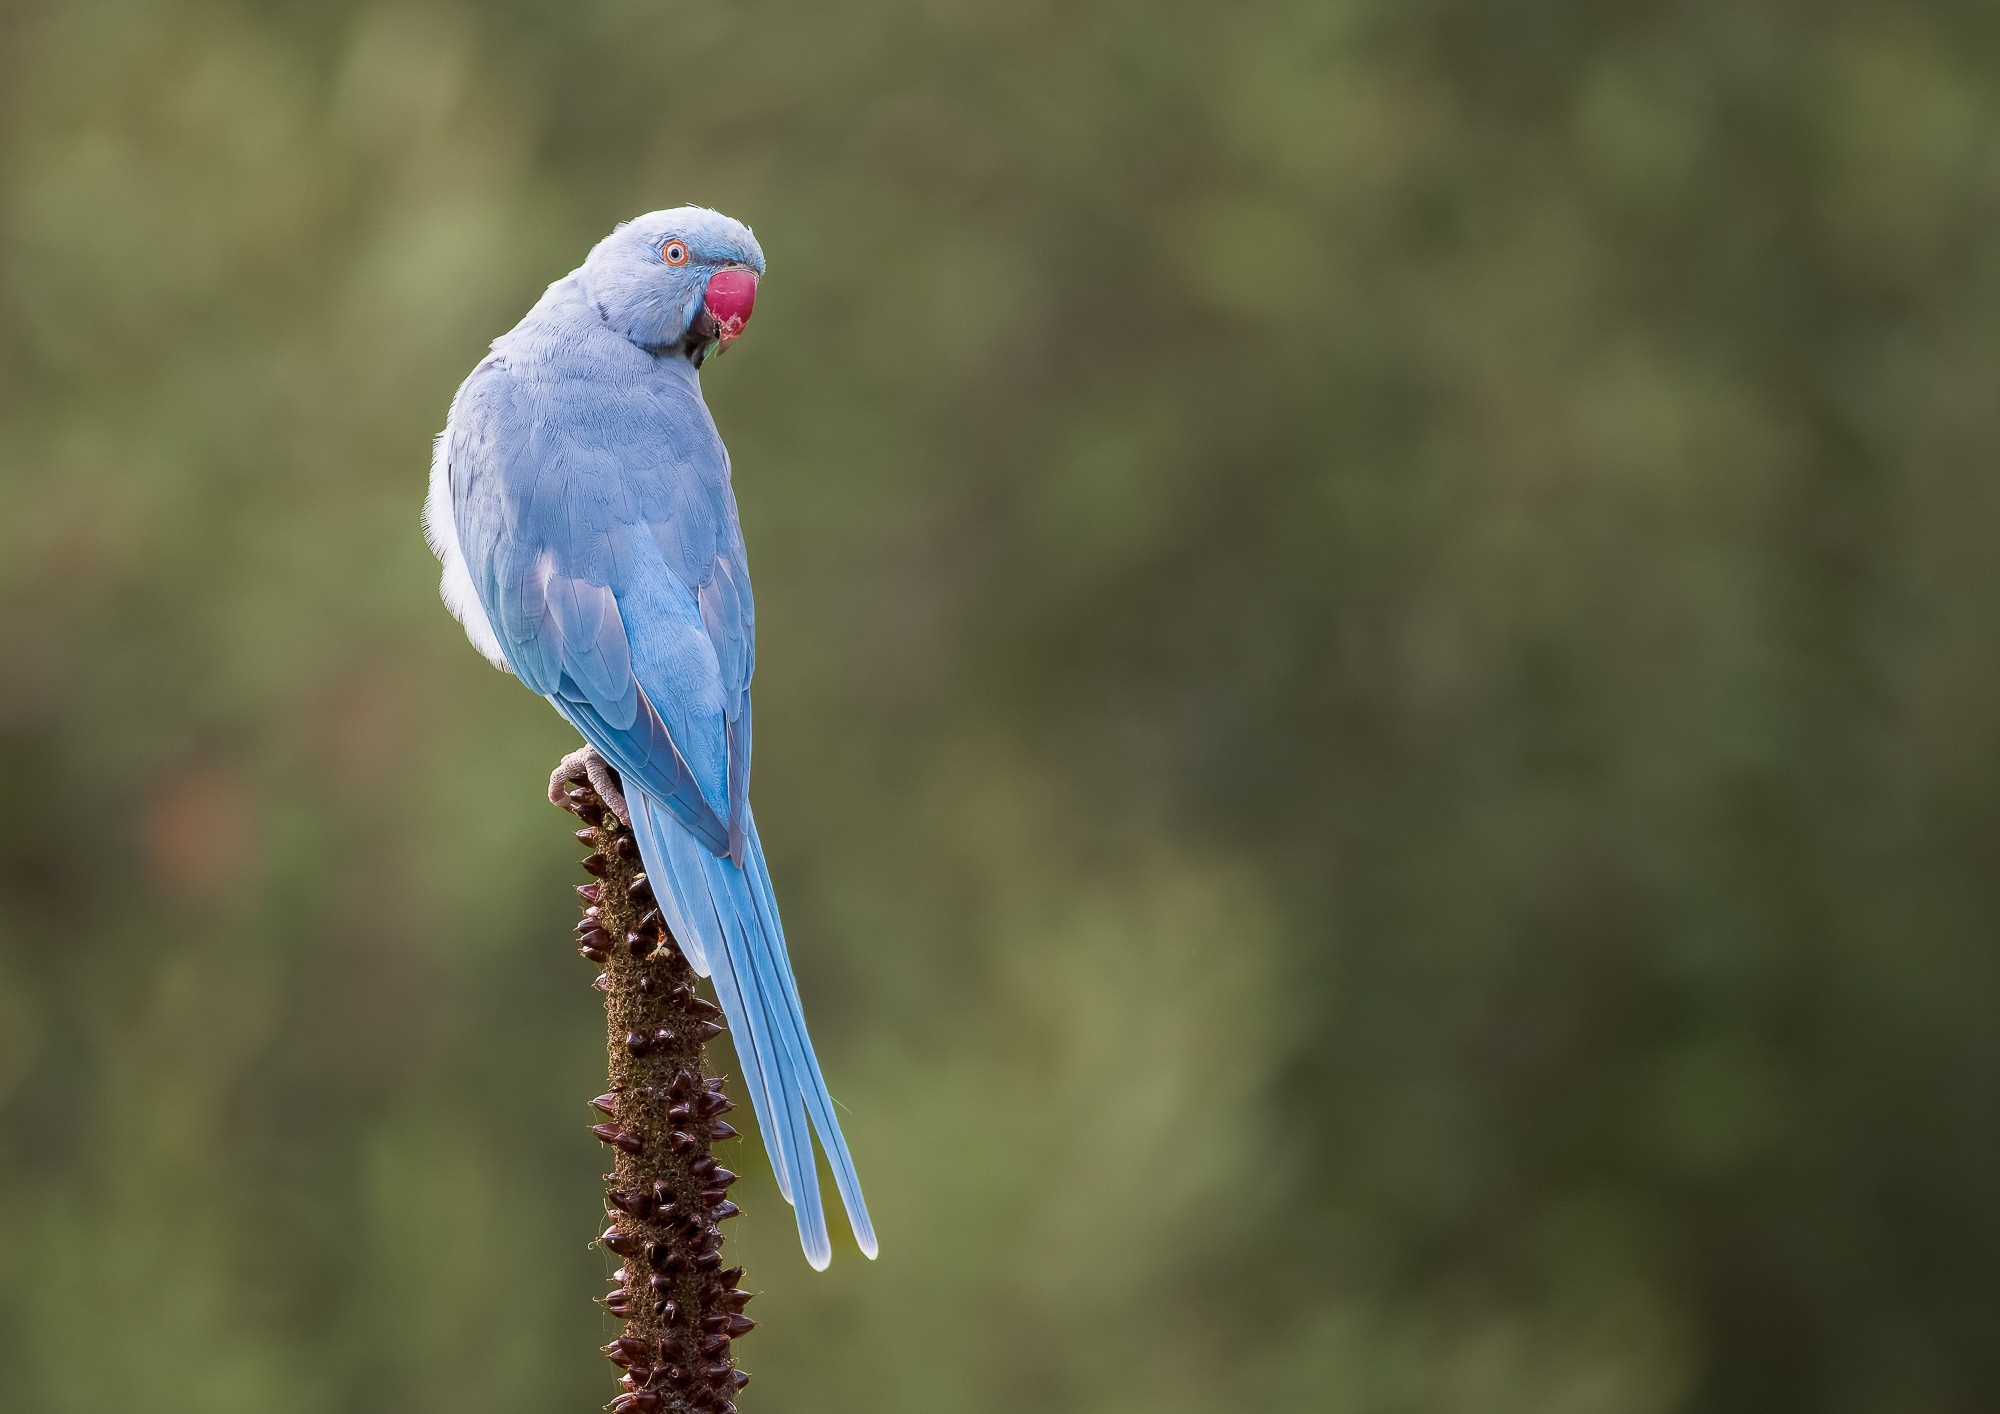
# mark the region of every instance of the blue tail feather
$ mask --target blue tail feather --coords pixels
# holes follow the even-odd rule
[[[663,819],[649,796],[640,794],[633,804],[633,820],[643,860],[657,885],[654,891],[670,930],[696,973],[713,978],[720,1003],[735,1030],[736,1047],[753,1107],[764,1132],[778,1186],[788,1202],[793,1201],[793,1146],[788,1128],[770,1125],[774,1095],[781,1092],[770,1046],[757,1044],[757,1032],[737,1022],[748,1013],[699,860],[700,846]]]
[[[700,860],[724,944],[719,960],[710,952],[718,1001],[726,989],[739,995],[734,1010],[723,1001],[739,1053],[746,1039],[764,1060],[767,1108],[757,1113],[768,1147],[775,1133],[783,1139],[782,1150],[772,1150],[772,1164],[790,1174],[790,1182],[779,1182],[798,1213],[798,1237],[812,1266],[822,1271],[835,1254],[826,1232],[826,1213],[820,1204],[820,1179],[814,1170],[811,1135],[798,1105],[798,1069],[784,1041],[783,998],[770,990],[748,957],[748,931],[732,894],[728,872],[741,872],[729,861],[701,851]]]
[[[710,975],[703,942],[705,934],[694,929],[689,921],[694,916],[676,873],[663,869],[648,877],[664,880],[665,890],[655,889],[655,894],[666,920],[684,955],[698,974],[705,977]],[[633,792],[628,800],[634,832],[643,861],[667,858],[667,833],[673,822],[658,812],[649,793]]]
[[[778,1185],[787,1202],[793,1202],[795,1162],[790,1156],[796,1147],[788,1126],[770,1124],[775,1097],[783,1093],[776,1052],[764,1037],[768,1032],[738,1022],[752,1012],[745,1002],[725,938],[726,932],[710,893],[701,861],[704,849],[661,817],[649,794],[634,809],[635,830],[649,877],[666,885],[654,891],[673,934],[697,974],[711,977],[731,1026],[753,1107],[764,1131]],[[668,893],[675,907],[665,907]]]
[[[817,1128],[858,1244],[871,1259],[878,1249],[853,1164],[807,1032],[754,819],[748,821],[744,867],[715,854],[689,834],[660,802],[641,790],[632,801],[635,836],[668,924],[696,972],[711,978],[732,1031],[752,1103],[781,1191],[794,1206],[808,1262],[823,1270],[832,1252],[818,1186],[812,1131]]]
[[[805,1101],[818,1130],[859,1248],[871,1259],[878,1255],[878,1244],[862,1193],[857,1171],[833,1109],[833,1103],[804,1022],[802,1004],[788,959],[782,926],[753,815],[747,815],[747,872],[754,912],[761,926],[758,933],[763,945],[757,958],[766,980],[782,997]]]

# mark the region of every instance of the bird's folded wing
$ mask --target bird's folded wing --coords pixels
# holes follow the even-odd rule
[[[549,698],[620,773],[647,788],[713,852],[742,858],[750,737],[749,679],[754,667],[754,613],[725,454],[696,392],[668,386],[621,390],[527,381],[491,360],[468,381],[453,409],[447,452],[457,529],[472,580],[510,665],[529,687]]]

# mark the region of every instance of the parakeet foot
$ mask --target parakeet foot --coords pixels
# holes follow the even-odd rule
[[[573,784],[587,784],[629,830],[631,822],[629,810],[623,793],[620,775],[591,747],[586,745],[564,757],[550,777],[548,792],[551,803],[568,808],[568,787]]]

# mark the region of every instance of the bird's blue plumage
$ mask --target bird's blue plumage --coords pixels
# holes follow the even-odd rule
[[[755,608],[726,452],[699,392],[704,282],[720,268],[763,270],[763,256],[747,229],[713,212],[684,208],[643,217],[605,239],[582,268],[557,282],[461,385],[440,442],[426,524],[445,566],[444,594],[476,643],[549,701],[622,776],[643,860],[672,933],[698,972],[711,977],[729,1021],[779,1187],[794,1205],[808,1260],[822,1268],[831,1257],[811,1138],[817,1129],[859,1245],[872,1257],[876,1240],[806,1027],[748,797]],[[660,258],[664,244],[685,241],[693,256],[677,269]]]

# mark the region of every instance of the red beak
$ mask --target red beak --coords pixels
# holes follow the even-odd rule
[[[719,271],[710,278],[704,298],[704,310],[714,324],[719,352],[740,335],[750,319],[754,307],[758,278],[754,271],[739,267],[731,267]]]

